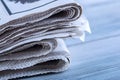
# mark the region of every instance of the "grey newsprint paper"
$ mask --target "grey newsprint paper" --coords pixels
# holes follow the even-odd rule
[[[27,76],[31,76],[40,74],[44,74],[54,72],[59,72],[67,70],[70,62],[69,52],[64,42],[64,38],[72,37],[75,38],[79,38],[84,41],[85,31],[91,32],[90,31],[89,25],[87,20],[82,14],[82,9],[80,5],[81,4],[79,4],[73,0],[0,0],[0,80],[5,80],[22,77]]]

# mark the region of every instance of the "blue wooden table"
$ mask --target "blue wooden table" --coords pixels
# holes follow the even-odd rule
[[[91,35],[87,34],[86,41],[83,43],[78,40],[79,39],[74,39],[66,40],[66,42],[68,45],[69,49],[71,53],[71,64],[68,70],[62,73],[55,74],[41,75],[33,77],[23,78],[20,80],[120,80],[120,0],[77,0],[81,5],[82,3],[84,12],[88,19],[89,20],[92,32],[92,34]]]

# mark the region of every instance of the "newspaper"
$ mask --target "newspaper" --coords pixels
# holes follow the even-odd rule
[[[82,16],[82,9],[80,5],[73,0],[0,0],[0,52],[0,80],[4,80],[22,77],[27,76],[33,76],[33,75],[49,73],[54,72],[59,72],[63,71],[67,69],[70,61],[69,52],[63,40],[65,38],[72,37],[79,38],[84,41],[85,31],[91,32],[89,26],[88,22],[86,18]]]

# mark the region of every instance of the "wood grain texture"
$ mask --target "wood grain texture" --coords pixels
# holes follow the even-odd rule
[[[66,72],[56,74],[40,75],[34,77],[24,78],[20,79],[23,80],[120,80],[120,8],[120,1],[118,0],[79,0],[75,0],[78,1],[82,4],[84,8],[84,12],[87,17],[89,21],[91,26],[92,33],[91,35],[87,34],[86,40],[87,41],[83,43],[78,40],[79,39],[73,40],[74,39],[66,40],[66,42],[67,43],[71,54],[71,64],[69,70],[65,71]]]

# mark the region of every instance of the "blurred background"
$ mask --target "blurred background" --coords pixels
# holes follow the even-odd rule
[[[120,80],[120,8],[120,0],[75,0],[78,1],[83,7],[83,11],[86,17],[88,18],[90,25],[92,33],[93,34],[90,34],[86,33],[86,38],[84,43],[82,42],[78,39],[74,39],[66,40],[67,45],[71,53],[71,64],[69,70],[63,73],[53,74],[44,75],[21,79],[24,80]]]

